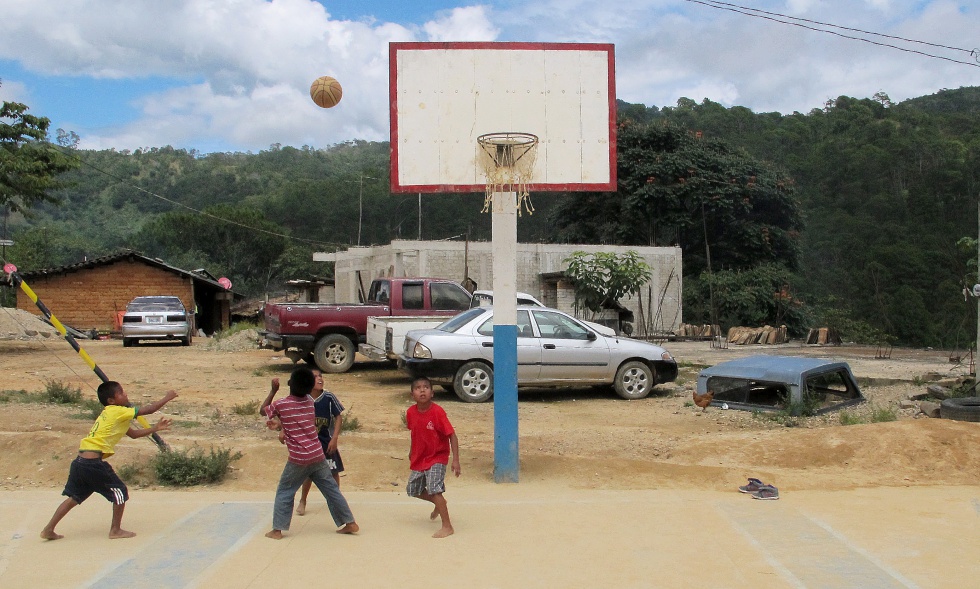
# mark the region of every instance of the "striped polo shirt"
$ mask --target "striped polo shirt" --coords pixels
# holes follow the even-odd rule
[[[266,408],[267,416],[272,417],[279,417],[285,436],[285,442],[288,452],[288,461],[298,465],[310,465],[326,459],[318,435],[315,423],[314,401],[311,396],[297,397],[291,394],[274,401]]]

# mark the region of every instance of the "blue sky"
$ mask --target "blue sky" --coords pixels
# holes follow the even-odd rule
[[[0,26],[0,99],[27,102],[33,114],[50,117],[53,127],[77,132],[84,148],[121,150],[168,145],[202,151],[260,151],[272,144],[323,147],[351,139],[388,140],[387,47],[391,41],[488,41],[599,42],[616,44],[617,95],[628,102],[667,107],[683,97],[749,107],[755,111],[806,112],[839,95],[866,97],[883,90],[895,101],[957,87],[980,85],[980,64],[965,51],[979,46],[980,6],[973,0],[743,0],[741,6],[948,46],[943,48],[844,31],[840,32],[974,64],[960,64],[751,17],[688,0],[577,0],[454,2],[450,0],[321,0],[4,0]],[[344,101],[329,112],[315,107],[307,96],[310,81],[326,73],[339,79],[344,87]]]

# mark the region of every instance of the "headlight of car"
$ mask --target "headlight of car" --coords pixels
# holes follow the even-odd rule
[[[672,357],[670,353],[666,351],[665,350],[662,354],[662,360],[667,361],[673,361]]]
[[[426,359],[431,359],[432,357],[431,351],[427,347],[420,343],[416,343],[414,347],[412,356],[415,358]]]

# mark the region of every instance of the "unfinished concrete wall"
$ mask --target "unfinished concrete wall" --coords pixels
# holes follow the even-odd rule
[[[681,250],[676,247],[645,247],[562,244],[517,244],[517,290],[531,294],[547,305],[568,312],[574,312],[574,288],[569,280],[546,279],[546,275],[563,272],[568,267],[564,260],[576,251],[623,253],[634,250],[652,268],[652,277],[637,296],[619,302],[635,314],[634,326],[636,335],[647,335],[675,329],[682,321]],[[463,281],[468,275],[482,289],[493,289],[492,242],[429,241],[397,240],[386,246],[358,247],[330,254],[315,254],[314,260],[335,262],[335,302],[358,302],[359,281],[366,292],[375,277],[435,277]]]

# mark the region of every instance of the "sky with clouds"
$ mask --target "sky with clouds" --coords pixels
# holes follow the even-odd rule
[[[81,148],[118,150],[169,145],[201,151],[260,151],[273,144],[324,147],[352,139],[388,140],[388,43],[410,41],[501,41],[614,43],[617,93],[622,101],[669,107],[682,97],[745,106],[757,112],[806,112],[839,95],[867,97],[884,90],[895,102],[949,88],[980,85],[980,62],[975,48],[980,47],[980,4],[973,0],[744,0],[740,3],[685,0],[490,0],[479,3],[447,0],[3,0],[0,22],[0,100],[28,103],[32,114],[50,117],[52,130],[60,128],[79,134]],[[345,96],[337,108],[318,109],[309,98],[309,83],[325,73],[341,80]],[[798,25],[827,29],[811,20],[861,30],[835,29],[836,35],[776,22],[773,15],[746,16],[740,6],[795,17]],[[846,37],[874,40],[878,45]],[[894,37],[930,43],[911,43]]]

